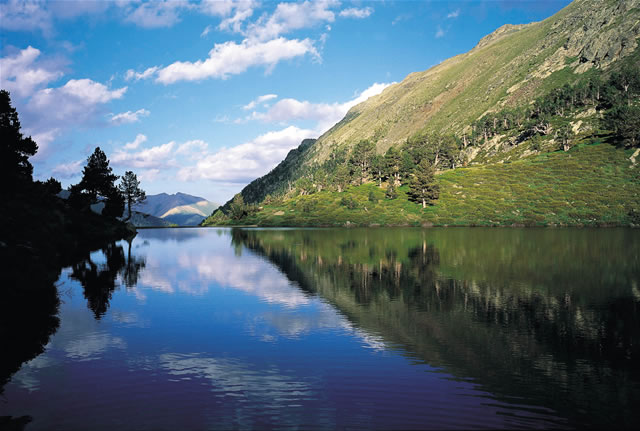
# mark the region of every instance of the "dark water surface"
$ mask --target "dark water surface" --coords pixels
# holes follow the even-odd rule
[[[0,397],[0,416],[27,423],[26,429],[99,429],[354,428],[379,429],[632,427],[638,424],[640,399],[640,229],[506,229],[450,228],[446,229],[172,229],[142,230],[133,241],[116,243],[63,271],[57,285],[60,299],[59,326],[40,355],[27,362],[5,384]]]

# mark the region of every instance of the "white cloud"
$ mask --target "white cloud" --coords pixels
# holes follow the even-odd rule
[[[209,56],[205,61],[199,60],[195,62],[176,62],[158,71],[156,81],[165,84],[170,84],[179,81],[194,81],[209,78],[227,79],[230,75],[242,73],[252,66],[266,66],[268,71],[275,67],[278,62],[304,55],[308,53],[316,57],[320,56],[309,39],[299,40],[290,40],[283,38],[279,38],[263,42],[244,40],[240,44],[230,41],[217,45],[209,52]]]
[[[127,70],[125,74],[125,80],[129,81],[133,79],[134,80],[148,79],[154,75],[159,68],[160,67],[151,67],[147,69],[140,73],[136,72],[132,69]]]
[[[200,6],[201,11],[206,14],[224,18],[219,25],[217,29],[224,30],[230,30],[238,33],[242,32],[242,26],[244,22],[253,15],[253,12],[258,3],[252,0],[205,0]]]
[[[189,2],[180,0],[154,0],[137,4],[137,7],[128,9],[126,20],[144,28],[149,28],[170,27],[180,21],[180,14],[181,10],[193,7]]]
[[[317,136],[316,131],[290,126],[282,130],[269,132],[259,136],[252,141],[230,148],[224,148],[199,160],[194,166],[185,167],[179,170],[177,178],[183,181],[191,181],[204,179],[236,183],[245,183],[265,174],[281,161],[291,149],[296,148],[303,139]]]
[[[235,14],[232,16],[223,20],[218,27],[221,30],[231,30],[238,33],[242,32],[242,26],[243,22],[253,15],[253,9],[249,8],[237,10]]]
[[[149,111],[145,109],[140,109],[134,112],[128,111],[113,115],[112,113],[111,122],[118,124],[125,124],[134,123],[140,121],[140,117],[145,117],[150,115]]]
[[[335,14],[330,8],[339,6],[339,2],[335,0],[323,0],[319,1],[305,1],[302,3],[279,3],[274,12],[270,17],[264,15],[254,23],[249,25],[247,29],[247,36],[252,39],[266,40],[277,37],[295,30],[314,26],[321,23],[332,22],[335,20]]]
[[[82,170],[85,160],[79,160],[71,162],[59,164],[52,169],[52,175],[57,178],[64,178],[62,179],[70,178],[75,176],[79,176],[82,172]]]
[[[183,154],[188,156],[192,159],[197,159],[206,156],[206,151],[208,147],[207,143],[201,140],[192,140],[184,143],[180,145],[177,149],[175,153],[178,154]]]
[[[450,19],[454,19],[458,17],[460,13],[460,9],[459,8],[454,11],[453,11],[447,15],[447,18]]]
[[[0,59],[0,87],[9,91],[21,97],[26,97],[31,95],[37,87],[42,86],[62,76],[62,72],[58,70],[51,70],[34,64],[41,53],[38,49],[29,46],[12,57],[7,56]]]
[[[55,111],[59,110],[60,102],[69,98],[85,107],[88,105],[94,105],[108,102],[114,99],[118,99],[122,97],[128,88],[124,87],[116,90],[110,90],[104,85],[93,81],[89,79],[71,79],[63,87],[55,88],[49,88],[41,90],[33,96],[32,101],[37,107],[56,107]],[[54,112],[53,115],[60,115]]]
[[[129,152],[125,150],[119,150],[115,152],[111,158],[113,165],[145,169],[156,169],[174,166],[175,162],[172,157],[175,142],[172,141],[166,144],[157,146],[135,152]]]
[[[137,149],[139,145],[147,141],[147,136],[143,134],[137,134],[135,139],[132,142],[125,144],[123,148],[125,151]]]
[[[252,101],[248,104],[243,106],[244,111],[245,110],[250,110],[270,100],[277,98],[277,94],[268,94],[260,96]]]
[[[161,173],[160,169],[155,168],[157,169],[146,169],[140,172],[138,176],[140,180],[145,182],[149,181],[153,181],[159,178]]]
[[[439,24],[437,27],[437,30],[435,34],[435,38],[440,38],[444,36],[445,34],[445,32]]]
[[[127,87],[111,90],[106,86],[88,79],[70,80],[62,87],[41,89],[34,94],[27,104],[25,114],[25,134],[30,134],[39,145],[40,150],[35,157],[40,158],[45,157],[47,146],[67,129],[73,126],[83,125],[93,121],[100,107],[112,100],[121,98],[127,90]]]
[[[202,32],[200,35],[201,38],[203,38],[207,36],[211,31],[212,30],[212,26],[210,25],[208,25]]]
[[[387,87],[394,83],[375,83],[361,93],[353,99],[343,103],[313,103],[306,101],[300,101],[290,98],[280,100],[264,113],[253,112],[246,120],[257,119],[268,122],[285,123],[294,120],[315,120],[319,126],[315,127],[319,134],[325,131],[343,118],[350,108],[381,92]]]
[[[46,35],[50,34],[52,30],[52,15],[45,7],[44,2],[29,0],[9,0],[8,2],[0,4],[0,28],[12,31],[30,31],[39,30]]]
[[[370,6],[365,8],[350,8],[342,10],[339,14],[341,17],[361,19],[365,18],[369,16],[373,13],[373,10]]]
[[[231,13],[234,8],[234,5],[238,3],[237,1],[229,0],[205,0],[201,3],[200,8],[203,13],[215,16],[227,16]]]

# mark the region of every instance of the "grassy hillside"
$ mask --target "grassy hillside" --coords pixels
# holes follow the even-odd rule
[[[516,26],[505,25],[481,40],[475,48],[423,72],[411,73],[406,79],[351,109],[344,118],[317,140],[306,140],[269,174],[252,182],[240,193],[245,207],[233,213],[230,201],[204,221],[202,225],[223,224],[307,225],[378,224],[460,224],[464,225],[525,224],[631,224],[637,211],[637,166],[629,159],[640,143],[640,0],[605,1],[577,0],[558,13],[542,22]],[[440,199],[431,207],[424,210],[407,201],[409,189],[428,168],[439,172]],[[390,184],[399,188],[397,201],[384,201],[384,192],[376,183]],[[605,141],[617,148],[586,145]]]
[[[549,90],[577,80],[586,72],[595,68],[604,69],[619,59],[631,54],[638,45],[640,1],[622,1],[576,0],[564,9],[544,21],[521,26],[505,25],[483,39],[469,52],[453,57],[426,71],[409,74],[403,81],[388,88],[380,94],[352,108],[343,121],[319,138],[314,148],[311,160],[316,162],[326,160],[333,148],[353,145],[362,139],[368,139],[375,143],[379,154],[392,146],[400,144],[413,135],[426,132],[450,132],[460,134],[485,113],[499,110],[506,106],[523,106]]]
[[[435,204],[423,210],[420,206],[407,200],[407,186],[399,187],[397,199],[385,199],[385,189],[373,183],[353,186],[343,193],[327,191],[301,196],[262,206],[255,212],[240,220],[210,218],[207,224],[276,226],[421,225],[505,226],[518,225],[538,226],[559,225],[619,225],[640,224],[640,171],[629,159],[635,153],[634,149],[622,150],[605,143],[580,143],[567,152],[560,151],[539,154],[511,162],[490,164],[446,171],[435,177],[442,193]]]

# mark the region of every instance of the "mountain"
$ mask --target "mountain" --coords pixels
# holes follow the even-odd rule
[[[132,211],[131,218],[127,221],[136,227],[170,227],[175,225],[176,223],[157,217],[144,213],[136,211]],[[126,209],[125,211],[124,217],[128,215]]]
[[[639,155],[634,148],[640,144],[638,117],[640,89],[640,48],[640,0],[577,0],[544,21],[521,25],[504,25],[483,39],[469,52],[455,56],[426,71],[411,73],[402,81],[352,108],[341,121],[316,140],[306,140],[270,173],[253,181],[240,192],[246,204],[260,204],[246,209],[251,223],[265,219],[258,209],[295,212],[303,219],[317,212],[312,206],[327,207],[327,199],[337,203],[340,199],[329,194],[338,191],[346,200],[344,206],[368,212],[365,202],[348,203],[348,199],[356,200],[360,184],[375,181],[399,188],[401,198],[412,198],[410,185],[420,161],[425,158],[437,171],[436,182],[441,183],[440,203],[452,193],[466,197],[464,191],[447,188],[444,179],[465,171],[481,185],[487,172],[502,177],[507,163],[523,162],[530,175],[517,181],[535,180],[544,171],[539,168],[529,170],[528,164],[541,165],[542,155],[564,150],[566,156],[582,148],[585,163],[602,150],[586,144],[605,143],[625,147],[608,155],[613,163],[602,167],[603,171],[634,164]],[[582,194],[548,182],[548,176],[540,179],[542,186],[555,189],[559,196],[574,198]],[[610,177],[600,187],[634,186],[634,178]],[[222,213],[204,223],[219,223],[232,213],[230,200],[222,208]],[[640,210],[640,203],[634,198],[618,209],[626,214]],[[497,197],[489,190],[490,195],[473,194],[495,207]],[[585,175],[585,166],[576,166],[570,174],[577,178]],[[520,197],[512,190],[507,190],[499,199],[510,200]],[[392,173],[388,173],[390,154],[396,157]],[[563,160],[557,159],[558,172],[563,174]],[[578,216],[566,220],[570,224],[580,224]],[[436,201],[431,213],[443,210]],[[487,214],[502,209],[487,207]],[[430,222],[427,212],[418,217]],[[381,164],[373,155],[386,157]],[[599,212],[594,219],[607,220]],[[488,171],[482,172],[474,167],[486,167]],[[301,203],[296,211],[293,201]],[[579,198],[588,206],[588,199]]]
[[[145,201],[132,207],[137,211],[157,217],[176,225],[183,226],[193,226],[197,225],[216,209],[219,205],[203,198],[179,192],[175,194],[170,194],[162,193],[154,195],[148,195]]]

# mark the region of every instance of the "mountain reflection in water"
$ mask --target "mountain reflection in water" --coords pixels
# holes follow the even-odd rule
[[[82,257],[59,277],[60,312],[41,347],[42,354],[23,364],[19,372],[5,365],[2,371],[12,378],[4,387],[0,418],[15,427],[81,429],[91,422],[96,429],[219,428],[413,428],[632,427],[637,422],[634,401],[639,399],[640,377],[637,365],[639,340],[640,231],[625,229],[448,229],[145,229],[131,242],[122,241]],[[71,405],[79,407],[70,415],[59,415]]]
[[[551,408],[576,424],[610,426],[614,424],[631,427],[636,416],[634,405],[639,398],[640,372],[636,364],[640,351],[640,268],[638,231],[625,230],[497,230],[493,229],[373,230],[339,230],[339,236],[323,230],[302,230],[283,232],[268,230],[233,230],[233,240],[266,257],[306,291],[321,296],[347,316],[352,323],[370,333],[377,334],[412,358],[444,370],[462,379],[473,379],[500,400]]]

